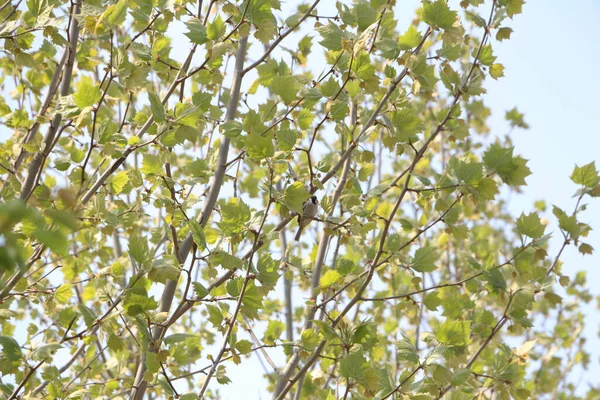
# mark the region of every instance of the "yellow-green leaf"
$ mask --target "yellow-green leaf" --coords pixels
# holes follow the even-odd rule
[[[63,304],[67,304],[72,296],[73,294],[72,285],[68,284],[63,284],[57,288],[55,292],[55,299],[59,302]]]

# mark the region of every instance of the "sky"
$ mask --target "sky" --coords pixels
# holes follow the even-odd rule
[[[509,129],[503,113],[516,106],[524,115],[530,130],[516,130],[510,134],[517,153],[530,160],[528,164],[532,172],[521,194],[510,194],[508,207],[515,216],[532,211],[534,201],[542,199],[566,209],[572,209],[576,200],[571,197],[577,188],[568,178],[575,165],[584,165],[599,158],[600,139],[596,117],[600,116],[598,97],[600,81],[597,76],[597,66],[600,61],[600,28],[595,19],[600,13],[600,2],[595,0],[580,0],[567,2],[556,0],[530,0],[523,8],[523,13],[507,23],[515,31],[509,41],[494,44],[494,53],[505,67],[505,77],[497,81],[487,80],[484,101],[492,112],[489,124],[493,135],[503,136]],[[228,374],[235,384],[218,387],[223,398],[238,398],[242,394],[251,398],[269,398],[262,377],[264,371],[257,357],[253,356],[238,367],[228,364]],[[563,273],[572,277],[581,269],[587,272],[589,289],[595,297],[600,295],[599,253],[584,257],[573,247],[568,247],[563,256]],[[586,319],[587,350],[592,354],[593,365],[585,374],[583,382],[595,382],[592,377],[599,376],[600,341],[598,337],[600,315],[594,303],[582,306]],[[582,219],[597,229],[585,240],[600,251],[600,199],[587,200],[589,206]],[[400,21],[400,30],[408,25],[419,2],[415,0],[397,0],[396,13]],[[180,26],[172,29],[176,44],[171,56],[179,61],[189,50],[189,43]],[[549,253],[555,255],[560,244],[560,234],[549,209],[548,214],[551,224],[547,230],[555,233]],[[328,0],[317,8],[320,15],[335,15],[332,1]],[[285,361],[279,352],[272,352],[271,356],[278,365],[283,365]],[[283,4],[283,10],[293,10],[298,1],[292,0]],[[299,35],[290,35],[282,45],[294,43]],[[6,132],[0,132],[0,140],[6,137]],[[216,388],[218,384],[214,380],[210,387]],[[252,83],[253,78],[248,77],[246,84]],[[451,2],[457,10],[456,1]]]

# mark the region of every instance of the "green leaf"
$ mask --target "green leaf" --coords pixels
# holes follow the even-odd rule
[[[457,14],[456,12],[450,10],[445,0],[438,0],[433,3],[427,4],[423,7],[422,16],[423,21],[431,26],[435,27],[439,27],[445,29],[451,29],[453,25],[456,20]]]
[[[56,351],[62,348],[62,345],[59,343],[49,343],[36,348],[32,353],[31,358],[36,361],[41,361],[52,357]]]
[[[414,48],[418,46],[422,40],[422,36],[415,26],[411,25],[405,34],[399,37],[398,42],[398,46],[400,50],[409,50]]]
[[[130,44],[130,48],[133,54],[140,59],[144,61],[148,62],[152,60],[152,51],[150,47],[143,44],[134,42]]]
[[[130,256],[136,261],[141,264],[145,262],[150,257],[148,243],[146,239],[139,236],[132,236],[129,240],[128,248]]]
[[[231,139],[234,139],[240,136],[243,130],[243,127],[239,121],[228,121],[226,122],[220,126],[220,132],[227,137]]]
[[[518,232],[529,237],[536,239],[542,237],[544,233],[545,227],[542,223],[537,213],[531,213],[526,216],[523,212],[517,220],[516,225]]]
[[[122,192],[123,189],[128,182],[129,181],[128,172],[129,171],[122,171],[113,176],[109,184],[112,193],[116,195]]]
[[[60,157],[55,160],[54,164],[54,168],[62,172],[68,170],[71,164],[71,161],[69,157]]]
[[[195,220],[191,220],[187,223],[192,233],[194,242],[198,248],[201,253],[206,247],[206,241],[204,231],[201,225]]]
[[[165,119],[165,110],[161,100],[157,94],[153,92],[149,92],[148,97],[150,102],[150,106],[151,112],[157,122],[163,122]]]
[[[441,365],[433,365],[429,367],[433,371],[432,375],[433,379],[437,385],[442,386],[448,385],[451,381],[453,375],[451,370]]]
[[[54,230],[52,231],[43,229],[39,229],[33,232],[33,237],[43,244],[49,248],[55,253],[61,255],[66,255],[68,252],[68,245],[69,243],[67,237],[64,233],[59,230]]]
[[[119,337],[113,333],[111,333],[108,340],[107,344],[109,349],[113,351],[118,353],[122,351],[125,347],[123,340]]]
[[[147,371],[151,373],[155,373],[159,371],[160,367],[160,363],[158,359],[157,354],[153,352],[147,351],[146,354],[146,358],[145,363]]]
[[[376,8],[368,2],[358,2],[355,6],[355,10],[359,31],[362,31],[366,29],[372,24],[376,22],[378,15]]]
[[[84,321],[88,329],[92,327],[97,319],[97,316],[94,311],[89,308],[81,303],[78,303],[78,307],[79,311],[82,315],[84,317]]]
[[[528,129],[529,125],[524,121],[524,114],[520,113],[515,106],[514,108],[506,112],[505,116],[505,120],[509,121],[511,127],[519,127],[524,129]]]
[[[310,193],[306,189],[304,185],[300,182],[294,182],[285,189],[284,194],[284,202],[288,208],[294,212],[301,213],[303,204],[310,196]]]
[[[458,346],[466,346],[471,342],[470,333],[471,335],[470,321],[456,321],[448,319],[438,328],[438,330],[434,333],[439,342],[447,345]]]
[[[358,78],[366,82],[373,80],[377,83],[379,83],[375,74],[376,70],[375,66],[372,62],[371,58],[369,54],[363,51],[358,54],[358,56],[355,56],[354,60],[352,64],[352,69],[356,74]]]
[[[174,113],[175,121],[179,124],[193,129],[197,127],[198,121],[203,120],[203,114],[199,108],[190,103],[177,103],[175,107]]]
[[[206,43],[208,37],[205,27],[199,19],[195,18],[192,18],[185,24],[188,29],[188,32],[184,34],[189,38],[191,42],[200,45]]]
[[[493,200],[499,192],[498,187],[495,181],[491,178],[486,177],[480,180],[476,186],[477,190],[481,197],[485,200]]]
[[[326,97],[332,98],[338,93],[340,89],[340,85],[334,77],[330,77],[330,79],[320,85],[320,87],[322,95]]]
[[[392,120],[396,133],[397,138],[402,142],[408,142],[411,136],[421,131],[422,129],[422,125],[420,120],[412,108],[407,107],[394,112],[392,115]]]
[[[498,30],[496,34],[496,39],[499,41],[501,41],[509,39],[513,31],[512,28],[504,27],[503,27],[499,29]]]
[[[333,103],[329,102],[330,108],[330,112],[331,118],[335,121],[339,121],[343,120],[348,114],[349,108],[348,102],[341,100]]]
[[[394,253],[398,251],[402,247],[403,243],[403,239],[401,235],[397,233],[392,233],[388,238],[386,242],[386,245],[389,252]]]
[[[193,282],[193,285],[196,296],[198,299],[202,299],[208,296],[209,292],[206,287],[199,282]]]
[[[439,257],[439,256],[432,247],[427,246],[421,248],[416,251],[411,263],[410,267],[415,270],[421,272],[431,272],[437,269],[435,264]]]
[[[210,93],[199,91],[195,92],[192,96],[192,102],[199,110],[204,111],[208,111],[211,105],[211,101],[213,100],[213,95]]]
[[[311,329],[306,329],[302,331],[301,338],[301,343],[305,350],[310,351],[314,350],[318,345],[321,339],[318,333],[314,329],[310,328]]]
[[[165,344],[170,345],[180,343],[190,339],[192,340],[196,340],[200,339],[198,334],[184,333],[176,333],[169,336],[164,339]]]
[[[73,294],[72,285],[68,284],[62,284],[56,289],[55,294],[55,298],[59,303],[64,304],[70,303],[69,302],[69,301]]]
[[[419,357],[417,349],[409,338],[402,333],[402,339],[395,342],[397,350],[398,359],[405,360],[414,364],[419,364]]]
[[[335,270],[329,270],[322,276],[321,277],[319,282],[320,284],[320,288],[322,289],[326,289],[337,283],[336,282],[341,278],[341,275]]]
[[[555,206],[553,208],[553,214],[558,218],[559,222],[559,227],[570,235],[571,239],[576,239],[580,234],[580,228],[577,220],[575,216],[569,216],[561,209]]]
[[[563,298],[559,295],[555,293],[547,291],[546,291],[544,295],[544,298],[550,302],[553,306],[555,306],[562,303]]]
[[[479,54],[479,58],[478,60],[484,65],[488,66],[492,65],[496,58],[493,54],[492,48],[491,45],[487,45],[482,47],[480,52],[476,47],[473,51],[473,57],[476,57],[478,52]]]
[[[506,12],[508,16],[512,19],[513,16],[522,13],[522,7],[525,3],[525,1],[523,0],[500,0],[500,4],[506,6]]]
[[[358,269],[358,266],[351,260],[346,258],[342,258],[338,260],[337,266],[336,268],[341,275],[345,276],[350,274],[354,272]]]
[[[243,303],[242,311],[246,316],[250,318],[255,319],[259,317],[258,310],[263,309],[263,299],[267,292],[261,288],[257,287],[254,280],[250,280],[247,285],[245,290],[242,305]],[[240,293],[243,284],[243,280],[239,280],[239,289]]]
[[[317,30],[323,39],[319,42],[321,45],[329,50],[337,51],[342,49],[342,40],[345,36],[345,34],[338,25],[330,22],[328,24],[321,27],[317,28]]]
[[[173,281],[177,281],[181,272],[176,259],[172,256],[164,256],[163,258],[157,259],[153,261],[152,266],[148,274],[149,279],[154,282],[159,282],[164,284],[169,280]]]
[[[324,337],[324,338],[328,340],[332,340],[338,337],[337,333],[334,328],[331,327],[327,322],[318,320],[313,320],[314,324],[319,327],[320,334],[321,333]]]
[[[164,165],[161,161],[159,155],[145,154],[143,157],[143,159],[141,171],[146,175],[161,175]]]
[[[206,29],[206,37],[211,40],[216,40],[220,38],[224,35],[226,28],[225,23],[219,14],[213,21],[209,23]]]
[[[242,266],[243,262],[242,260],[223,251],[216,251],[211,254],[211,260],[214,264],[219,265],[228,270],[234,269],[238,269]]]
[[[597,186],[599,182],[599,178],[598,173],[595,166],[595,162],[592,162],[581,167],[576,166],[571,175],[570,178],[575,184],[582,185],[586,187],[591,188]]]
[[[230,237],[238,234],[244,231],[245,225],[251,218],[251,213],[249,208],[240,198],[229,198],[226,203],[223,199],[219,202],[221,210],[221,220],[218,225],[224,235]]]
[[[349,354],[341,360],[340,365],[340,375],[346,378],[351,378],[357,380],[361,380],[363,376],[363,365],[367,362],[363,355],[361,351],[356,351]]]
[[[47,208],[44,212],[53,222],[63,226],[73,231],[74,231],[80,228],[80,221],[71,211],[65,210],[60,210],[53,208]]]
[[[310,110],[306,109],[302,109],[299,113],[297,119],[298,126],[302,129],[307,129],[311,126],[313,119],[314,121],[315,116]]]
[[[269,320],[268,325],[265,331],[263,342],[268,345],[274,345],[276,340],[278,340],[281,335],[285,330],[285,323],[280,321],[273,320]]]
[[[468,162],[452,159],[451,165],[457,178],[464,183],[473,185],[479,182],[483,175],[483,164],[475,162]]]
[[[475,13],[470,11],[465,12],[469,20],[473,21],[478,27],[484,28],[487,24],[486,20],[482,17],[479,15]]]
[[[297,134],[295,131],[288,129],[284,129],[282,130],[278,130],[276,134],[277,142],[279,149],[283,151],[289,151],[294,148],[298,138]]]
[[[124,307],[128,315],[133,316],[146,313],[146,312],[154,310],[158,308],[158,304],[153,298],[149,297],[147,292],[144,288],[136,287],[128,291],[124,299]]]
[[[504,76],[504,66],[501,64],[495,63],[497,64],[492,64],[489,71],[492,78],[497,80],[499,78]]]
[[[192,392],[188,392],[180,395],[179,400],[199,400],[200,398],[196,393]]]
[[[529,176],[531,173],[529,169],[526,165],[527,161],[520,157],[514,157],[513,154],[514,147],[504,148],[499,144],[497,143],[490,146],[490,148],[484,153],[483,160],[486,167],[489,171],[495,171],[505,183],[516,186],[525,185],[525,177]]]
[[[13,361],[17,361],[21,358],[22,354],[21,348],[16,340],[11,337],[7,336],[0,336],[0,346],[2,346],[2,352],[8,360]]]
[[[445,346],[442,346],[438,345],[429,352],[425,357],[423,364],[428,366],[431,365],[443,357],[443,355],[447,352],[449,348]]]
[[[17,314],[16,312],[11,310],[5,309],[0,309],[0,322],[3,321],[7,321],[15,317]]]
[[[231,383],[231,379],[225,375],[226,370],[224,365],[220,365],[217,370],[217,371],[215,375],[216,379],[219,384],[224,385]]]
[[[296,100],[297,97],[297,93],[300,88],[297,79],[293,76],[289,75],[285,76],[280,76],[278,75],[273,78],[271,83],[270,88],[274,93],[281,97],[285,104],[289,104]]]
[[[390,38],[381,37],[377,43],[377,48],[381,53],[384,58],[392,60],[397,59],[400,53],[400,49],[397,41]],[[348,89],[348,83],[345,88]],[[352,94],[351,97],[355,97]],[[350,94],[350,90],[349,91]]]
[[[251,351],[253,346],[252,342],[251,342],[247,340],[240,340],[236,342],[235,346],[236,350],[242,354],[247,354]]]
[[[203,159],[197,159],[187,164],[185,168],[192,177],[200,179],[202,181],[208,182],[208,179],[210,175],[210,170],[207,161]]]
[[[503,275],[499,269],[496,268],[491,270],[483,272],[483,276],[487,282],[491,285],[494,293],[498,293],[506,290],[507,286],[506,280],[505,280]]]
[[[257,267],[258,273],[258,279],[262,286],[270,289],[274,289],[280,277],[279,268],[280,261],[272,258],[270,254],[264,254],[260,256]]]
[[[586,255],[586,254],[589,255],[593,254],[594,248],[590,245],[586,243],[581,243],[581,244],[578,249],[581,254]]]
[[[438,291],[435,291],[428,293],[425,297],[423,301],[425,306],[428,309],[432,311],[436,311],[438,307],[442,304],[442,300],[438,297]]]
[[[90,77],[85,76],[80,79],[77,90],[73,97],[76,104],[78,108],[83,109],[91,106],[95,104],[100,100],[102,96],[102,92],[100,88],[96,87]]]
[[[108,16],[108,20],[109,24],[113,26],[115,25],[119,25],[124,23],[126,18],[128,6],[129,4],[129,0],[120,0],[115,4],[110,6],[105,13],[105,16]]]
[[[252,159],[259,160],[264,160],[262,159],[273,157],[275,153],[275,151],[272,140],[270,136],[262,136],[256,133],[252,133],[247,136],[245,141],[248,154]]]
[[[471,376],[472,372],[470,369],[464,368],[460,368],[455,371],[451,381],[452,386],[459,386],[465,383],[470,376]]]

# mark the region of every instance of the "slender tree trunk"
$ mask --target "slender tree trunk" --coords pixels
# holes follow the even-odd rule
[[[217,167],[211,183],[211,187],[202,211],[199,217],[200,224],[204,227],[209,220],[219,195],[224,179],[230,143],[229,138],[223,137],[219,150]],[[238,45],[238,50],[236,58],[236,67],[229,98],[226,115],[226,121],[234,120],[238,108],[244,60],[246,55],[247,36],[241,38]],[[130,395],[131,399],[142,400],[148,383],[142,379],[146,369],[145,364],[146,357],[144,355],[139,363],[132,390]],[[167,281],[161,298],[158,312],[167,312],[170,310],[176,291],[178,281],[175,280],[171,281]],[[180,247],[179,258],[184,263],[193,246],[193,240],[191,232],[182,243]],[[160,341],[164,332],[163,327],[154,327],[152,335],[155,346],[160,346]],[[148,351],[156,351],[158,348],[149,348]]]
[[[57,112],[55,115],[46,135],[43,141],[41,149],[37,151],[28,169],[27,176],[23,182],[20,195],[20,200],[27,201],[34,189],[37,181],[42,172],[44,162],[51,152],[54,144],[57,132],[62,121],[62,114]],[[80,13],[81,3],[75,3],[72,9],[71,22],[69,33],[69,48],[67,49],[68,55],[66,59],[66,63],[60,87],[60,96],[66,96],[70,93],[72,75],[75,62],[80,29],[77,21],[74,16]],[[46,102],[50,103],[48,97]],[[34,137],[32,133],[30,140]],[[55,72],[55,78],[58,73]]]
[[[320,289],[319,285],[321,276],[322,267],[324,263],[328,247],[330,240],[330,236],[324,231],[321,237],[315,262],[312,275],[311,290],[311,298],[316,298],[318,296]],[[300,354],[299,350],[295,349],[293,354],[283,370],[281,375],[278,380],[274,393],[273,398],[277,398],[282,391],[300,361]],[[345,161],[341,177],[337,185],[332,198],[331,211],[328,217],[332,217],[346,183],[349,174],[352,161],[350,154]],[[318,308],[310,305],[306,313],[305,322],[303,331],[311,328]],[[353,102],[351,113],[351,124],[353,130],[356,127],[357,119],[357,105]],[[298,393],[302,387],[298,387]]]
[[[56,67],[54,74],[44,101],[38,112],[37,117],[44,116],[46,113],[55,95],[61,80],[63,69],[70,52],[70,48],[67,48]],[[36,135],[40,126],[40,122],[36,120],[33,125],[29,130],[23,141],[23,144],[27,144],[31,142]],[[20,152],[13,165],[13,170],[17,171],[21,164],[27,153],[26,148],[21,148]]]

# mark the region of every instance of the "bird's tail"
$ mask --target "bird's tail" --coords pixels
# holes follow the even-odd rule
[[[295,241],[299,241],[303,230],[303,228],[302,223],[298,228],[297,232],[295,236]]]

